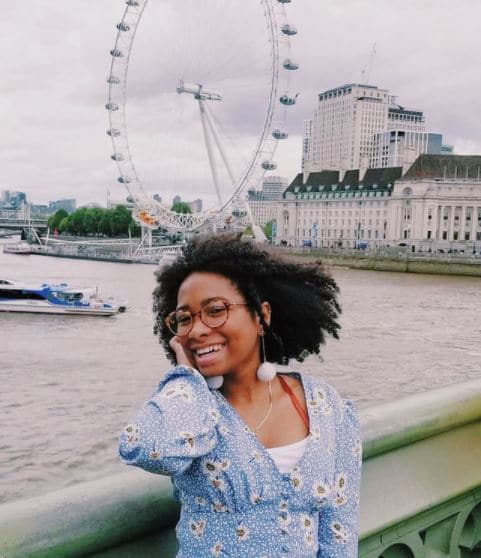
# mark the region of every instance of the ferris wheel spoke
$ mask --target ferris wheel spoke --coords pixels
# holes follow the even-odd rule
[[[205,116],[209,125],[212,134],[216,143],[216,145],[222,159],[233,187],[235,188],[237,186],[237,182],[235,178],[233,173],[232,168],[226,154],[221,142],[216,128],[213,122],[209,111],[206,104],[204,106],[205,112]]]
[[[220,205],[222,205],[222,198],[220,190],[220,186],[216,163],[212,149],[212,146],[210,142],[209,133],[207,127],[206,109],[205,105],[202,100],[198,100],[199,107],[205,143],[206,145],[209,161],[215,188],[218,200]]]

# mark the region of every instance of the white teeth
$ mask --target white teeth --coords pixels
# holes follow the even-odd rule
[[[222,345],[215,345],[207,347],[206,347],[195,351],[198,356],[206,354],[220,350],[222,347]]]

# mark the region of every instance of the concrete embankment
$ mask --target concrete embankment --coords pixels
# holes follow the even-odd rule
[[[410,257],[383,257],[367,255],[354,256],[350,255],[345,256],[338,254],[332,254],[316,252],[298,253],[295,255],[306,261],[321,260],[325,265],[337,267],[345,267],[357,269],[377,271],[402,272],[442,275],[451,275],[472,276],[481,277],[481,261],[470,261],[447,259],[443,260],[439,259],[431,259],[418,257],[414,258]]]
[[[133,260],[128,258],[123,258],[116,256],[105,256],[101,255],[97,256],[93,255],[79,255],[66,253],[54,252],[49,252],[38,250],[30,252],[33,255],[46,256],[62,258],[73,259],[78,259],[87,260],[108,262],[121,263],[133,263]]]

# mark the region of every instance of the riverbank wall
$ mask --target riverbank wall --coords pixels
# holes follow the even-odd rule
[[[467,259],[448,257],[433,257],[417,255],[385,256],[366,254],[346,254],[310,251],[312,252],[294,252],[295,256],[302,261],[321,261],[325,265],[335,267],[344,267],[356,269],[375,271],[398,272],[425,274],[467,276],[481,277],[481,259]]]
[[[320,250],[310,249],[304,250],[285,248],[285,252],[301,261],[308,262],[320,260],[324,264],[331,267],[344,267],[363,270],[441,275],[481,277],[481,254],[472,255],[456,253],[451,254],[429,253],[413,253],[407,250],[383,250],[366,252],[357,250]],[[119,263],[141,263],[158,265],[165,251],[179,250],[179,246],[159,246],[146,251],[141,254],[134,256],[135,249],[123,241],[118,244],[98,245],[72,242],[68,244],[38,245],[31,245],[31,254],[36,255]]]
[[[107,255],[96,255],[92,254],[88,255],[79,255],[68,253],[51,252],[39,250],[34,250],[36,251],[31,251],[30,255],[46,256],[69,259],[75,259],[116,263],[134,263],[133,259],[126,257],[120,257],[116,255],[109,256]]]

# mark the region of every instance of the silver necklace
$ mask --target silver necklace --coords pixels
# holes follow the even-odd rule
[[[267,411],[265,415],[259,424],[255,427],[250,430],[254,433],[255,433],[262,427],[269,417],[272,411],[273,405],[273,403],[271,381],[268,382],[269,392],[269,406]]]

